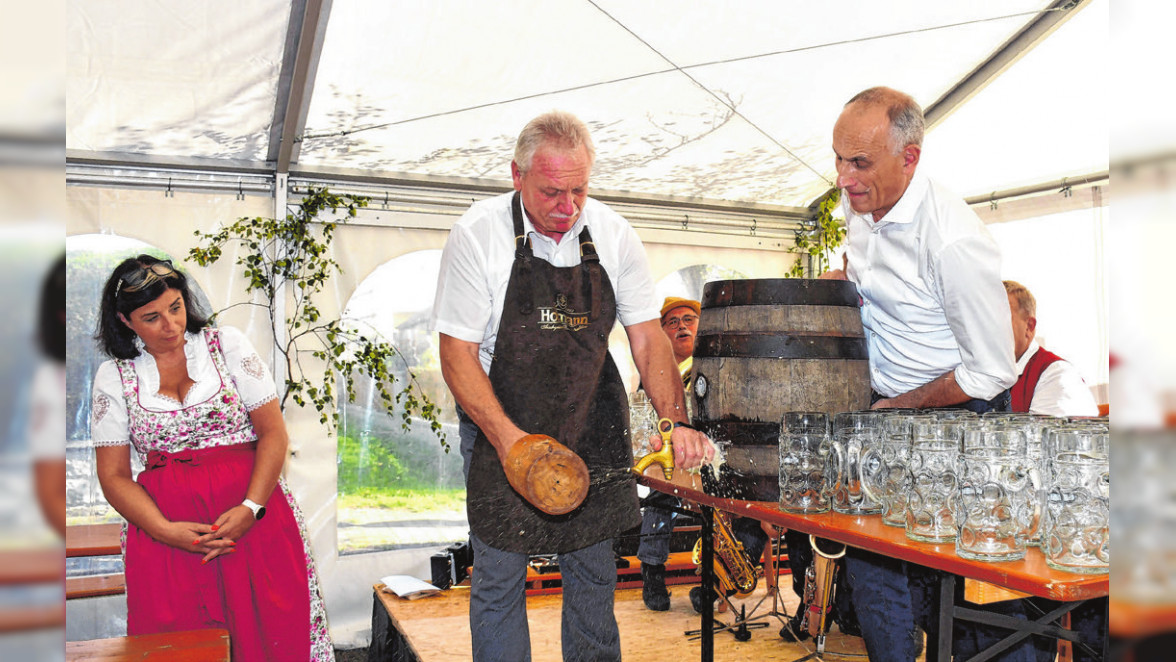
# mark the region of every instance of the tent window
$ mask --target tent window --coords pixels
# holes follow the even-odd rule
[[[423,250],[400,256],[378,267],[359,285],[344,309],[343,320],[369,334],[377,334],[399,349],[403,360],[390,367],[399,380],[407,377],[410,371],[427,395],[440,406],[444,431],[451,448],[447,454],[426,422],[416,420],[408,431],[402,429],[400,416],[385,415],[368,379],[357,379],[355,403],[347,403],[344,389],[340,388],[338,440],[338,541],[340,554],[420,547],[431,547],[468,538],[465,497],[454,404],[441,375],[436,335],[428,330],[441,254],[441,250]]]

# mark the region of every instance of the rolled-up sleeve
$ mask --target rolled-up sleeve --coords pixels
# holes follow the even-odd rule
[[[487,259],[483,248],[475,239],[467,227],[459,222],[451,231],[442,254],[434,305],[430,326],[433,330],[464,341],[478,343],[483,341],[493,310],[493,296],[488,279]]]
[[[635,230],[626,223],[618,247],[618,261],[619,273],[617,279],[617,318],[624,327],[659,318],[659,302],[656,297],[656,286],[644,247]]]
[[[964,392],[974,398],[989,400],[1016,383],[1016,374],[1010,309],[1000,275],[1001,258],[998,247],[990,237],[979,235],[959,239],[943,247],[936,259],[935,283],[949,325],[959,345],[961,363],[955,370],[956,381]]]

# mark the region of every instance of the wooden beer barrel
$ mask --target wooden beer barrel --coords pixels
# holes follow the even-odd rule
[[[778,502],[778,444],[782,414],[788,411],[820,411],[830,414],[869,408],[870,384],[866,342],[861,321],[856,284],[849,281],[805,279],[750,279],[717,281],[705,284],[693,362],[693,424],[717,442],[730,442],[719,479],[706,481],[708,490],[725,497]]]

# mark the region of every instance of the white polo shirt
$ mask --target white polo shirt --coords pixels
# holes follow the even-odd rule
[[[515,252],[511,202],[514,192],[474,203],[454,225],[443,251],[430,329],[464,341],[480,343],[479,357],[485,372],[489,371]],[[601,202],[587,197],[580,217],[570,230],[562,235],[559,242],[539,233],[524,212],[524,229],[530,238],[535,256],[561,268],[580,264],[579,235],[585,224],[589,228],[596,250],[616,295],[618,321],[625,326],[659,318],[659,304],[655,295],[655,285],[644,249],[636,233],[626,220]]]
[[[971,397],[988,400],[1014,384],[1016,377],[1010,310],[1001,278],[1000,250],[976,214],[958,197],[917,171],[904,194],[880,222],[875,223],[871,214],[855,214],[844,195],[842,205],[848,228],[848,278],[856,283],[863,298],[862,319],[867,337],[872,388],[886,398],[911,391],[953,370],[959,387]]]

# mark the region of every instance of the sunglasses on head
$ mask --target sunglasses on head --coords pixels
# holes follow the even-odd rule
[[[139,269],[135,270],[120,278],[115,298],[122,292],[137,292],[157,281],[175,276],[176,272],[170,260],[166,260],[146,265],[141,265]]]

